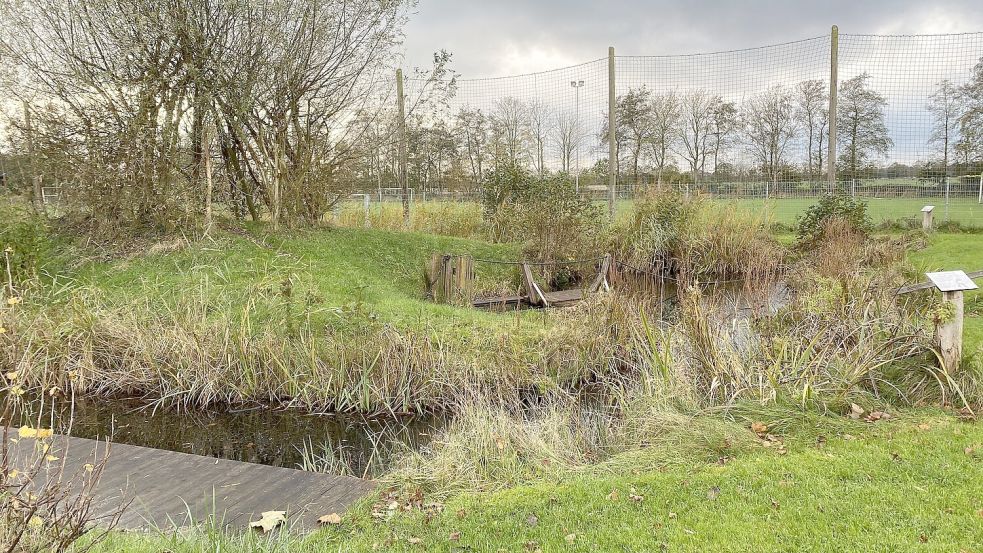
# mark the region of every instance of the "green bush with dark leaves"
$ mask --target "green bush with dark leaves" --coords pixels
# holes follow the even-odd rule
[[[797,235],[801,243],[805,245],[813,244],[822,237],[826,226],[830,220],[836,219],[846,222],[857,232],[865,235],[870,233],[873,229],[873,224],[867,210],[866,202],[841,194],[823,195],[817,203],[809,207],[805,213],[798,221]]]

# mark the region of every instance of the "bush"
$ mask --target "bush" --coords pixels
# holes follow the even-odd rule
[[[597,255],[605,220],[603,209],[590,200],[579,195],[569,175],[558,174],[537,178],[526,175],[520,177],[521,188],[514,182],[506,187],[511,190],[490,216],[496,240],[521,242],[526,259],[541,262],[558,261]]]
[[[15,283],[37,276],[47,262],[53,257],[54,243],[45,224],[41,221],[18,210],[11,213],[2,214],[9,222],[4,226],[0,227],[0,251],[6,251],[9,259],[11,275]]]
[[[763,219],[747,212],[736,210],[731,206],[712,203],[697,197],[687,198],[675,191],[655,191],[636,201],[631,215],[619,222],[612,235],[612,248],[618,258],[634,266],[649,270],[661,270],[687,278],[714,279],[733,277],[771,275],[780,269],[785,249],[771,237]]]
[[[799,239],[802,244],[809,245],[814,243],[824,235],[827,223],[832,219],[840,219],[846,222],[856,231],[866,236],[873,230],[873,224],[867,212],[867,203],[842,194],[822,196],[817,203],[809,207],[804,215],[799,219],[797,233]]]

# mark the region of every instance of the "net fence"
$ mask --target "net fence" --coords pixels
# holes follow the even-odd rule
[[[888,36],[839,34],[836,49],[831,35],[774,45],[706,54],[615,57],[617,173],[616,188],[619,210],[651,187],[668,187],[769,211],[778,221],[789,223],[830,188],[866,200],[875,219],[914,219],[925,204],[936,205],[936,218],[983,227],[983,32],[948,35]],[[568,174],[580,193],[602,200],[608,195],[608,57],[560,69],[510,77],[471,79],[456,77],[406,78],[407,185],[415,200],[478,200],[487,176],[515,164],[534,174]],[[378,169],[366,176],[359,193],[382,200],[402,197],[397,175],[398,144],[394,141],[379,157]],[[836,121],[835,183],[829,183],[830,123]],[[838,76],[835,116],[830,115],[830,83],[834,49]]]

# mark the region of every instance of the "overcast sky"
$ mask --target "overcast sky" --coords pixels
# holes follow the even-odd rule
[[[607,0],[420,0],[406,29],[406,67],[428,65],[433,52],[443,48],[453,53],[453,66],[465,79],[531,72],[565,66],[606,56],[608,46],[614,46],[619,55],[682,54],[751,47],[827,34],[832,23],[838,25],[841,33],[910,34],[983,31],[983,3],[979,0],[937,0],[765,1],[689,0],[681,1]]]

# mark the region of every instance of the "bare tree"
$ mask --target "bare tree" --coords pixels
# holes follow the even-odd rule
[[[496,102],[495,110],[492,117],[494,137],[497,143],[499,155],[504,157],[504,161],[509,165],[518,166],[524,163],[525,146],[528,136],[527,125],[527,107],[519,100],[513,97],[507,97]]]
[[[824,144],[828,122],[828,86],[824,80],[808,80],[797,83],[795,90],[796,103],[795,110],[795,117],[802,130],[806,143],[806,173],[811,178],[819,178],[822,173],[824,150]]]
[[[526,112],[528,119],[527,125],[529,136],[529,141],[532,151],[532,158],[535,172],[541,176],[545,174],[546,170],[545,154],[548,141],[552,130],[553,120],[552,112],[548,104],[540,100],[533,100],[526,106]]]
[[[743,109],[744,131],[752,155],[759,164],[764,174],[772,183],[777,185],[782,168],[787,162],[786,156],[788,147],[795,135],[796,129],[792,93],[780,85],[776,85],[746,102]]]
[[[961,114],[959,118],[959,135],[957,147],[965,163],[969,163],[972,160],[983,160],[983,56],[974,67],[969,81],[960,88],[960,92],[962,107]]]
[[[942,169],[944,177],[948,175],[949,167],[950,153],[958,138],[959,122],[962,106],[962,98],[957,87],[950,80],[946,79],[938,83],[936,91],[931,95],[927,108],[933,117],[933,126],[932,133],[929,139],[929,143],[940,147],[942,156]]]
[[[844,149],[840,157],[847,178],[858,178],[864,166],[873,155],[885,155],[893,143],[886,128],[884,112],[887,102],[883,96],[868,87],[867,82],[870,77],[866,72],[841,83],[838,96],[837,126],[839,130],[838,139]]]
[[[712,139],[713,171],[717,172],[719,156],[722,151],[729,147],[733,139],[733,134],[737,129],[739,120],[737,107],[731,102],[718,102],[713,112],[711,128]]]
[[[556,115],[553,130],[555,138],[554,140],[561,163],[561,170],[566,173],[570,173],[572,166],[572,157],[582,138],[582,130],[576,114],[569,112],[563,112]]]
[[[366,0],[314,2],[266,2],[195,0],[176,2],[91,0],[83,3],[67,0],[10,4],[1,45],[28,80],[12,93],[21,98],[51,106],[50,117],[36,121],[40,133],[72,137],[62,143],[62,152],[76,158],[73,196],[83,202],[94,223],[125,222],[156,228],[202,214],[210,202],[203,135],[213,123],[222,163],[221,172],[248,201],[258,197],[268,207],[276,224],[283,215],[315,222],[350,179],[347,175],[359,136],[366,134],[371,118],[354,117],[366,109],[381,78],[391,79],[390,64],[407,12],[403,4]]]
[[[657,183],[661,185],[664,171],[670,162],[670,155],[678,137],[681,112],[679,99],[673,91],[666,94],[654,95],[651,100],[651,117],[652,129],[649,143],[657,174]]]
[[[710,140],[712,135],[714,116],[716,110],[722,101],[720,97],[702,89],[687,92],[681,99],[681,115],[680,138],[682,146],[680,154],[687,162],[695,183],[699,183],[701,176],[705,169],[706,160],[712,149]]]
[[[455,130],[464,149],[464,154],[467,159],[472,185],[476,186],[482,181],[484,173],[484,164],[488,155],[487,148],[489,128],[489,121],[480,109],[474,110],[462,108],[455,117],[456,121]]]

